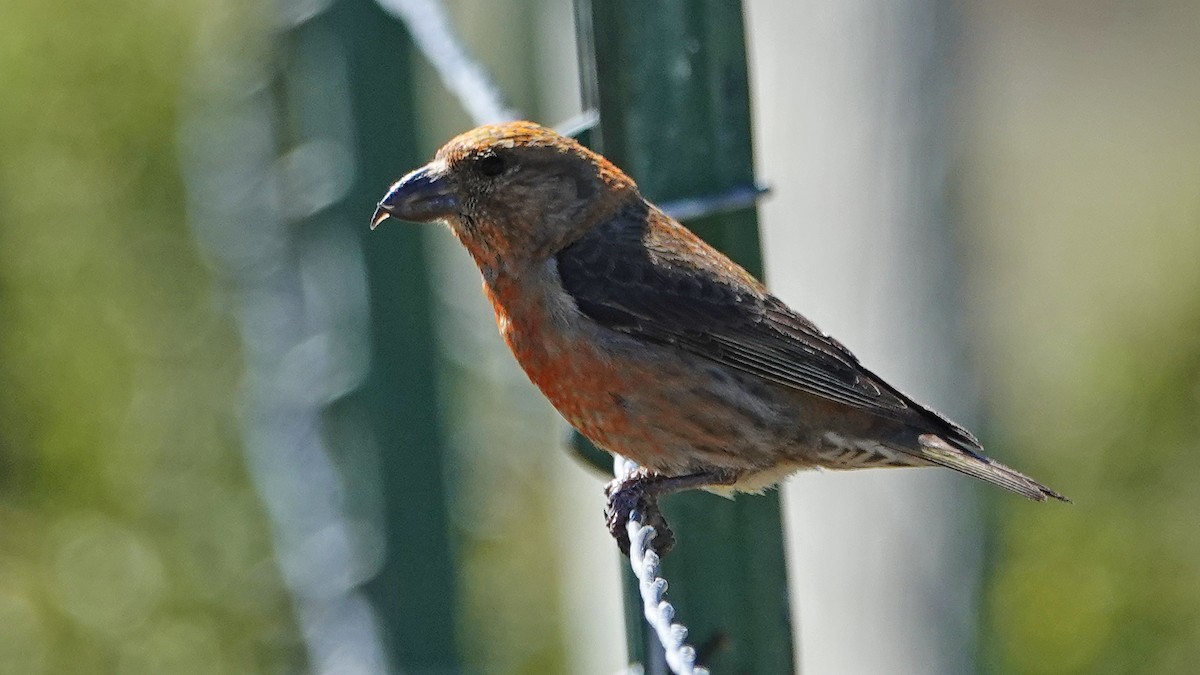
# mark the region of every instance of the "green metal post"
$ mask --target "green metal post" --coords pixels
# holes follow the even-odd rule
[[[380,573],[366,587],[379,618],[393,668],[408,673],[445,673],[461,671],[454,633],[457,607],[456,566],[450,538],[443,475],[445,441],[435,387],[437,357],[432,320],[431,283],[423,240],[427,229],[398,225],[370,233],[366,226],[372,207],[398,172],[420,163],[416,142],[410,40],[400,25],[371,0],[340,0],[330,9],[333,27],[346,56],[357,153],[356,179],[346,201],[348,221],[363,237],[371,317],[372,358],[370,375],[355,400],[366,414],[380,454],[386,556]]]
[[[729,0],[666,0],[654,3],[636,3],[631,0],[579,1],[577,7],[585,95],[600,114],[597,148],[636,179],[646,197],[657,202],[716,194],[754,184],[747,66],[741,2]],[[732,501],[704,493],[688,493],[667,498],[662,508],[679,541],[674,551],[664,559],[664,575],[670,582],[669,595],[699,652],[701,663],[721,673],[792,673],[795,667],[778,493],[740,497]],[[749,208],[687,223],[697,233],[758,275],[763,270],[755,209]],[[646,664],[649,672],[664,672],[647,645],[656,644],[640,616],[640,601],[626,599],[630,657]]]

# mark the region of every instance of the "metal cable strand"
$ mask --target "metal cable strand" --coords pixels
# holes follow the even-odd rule
[[[376,0],[383,9],[404,23],[416,45],[435,69],[447,89],[457,98],[476,124],[496,123],[516,119],[519,115],[505,104],[498,88],[486,70],[471,56],[454,31],[442,3],[437,0]]]
[[[650,546],[656,532],[654,528],[643,523],[642,514],[633,510],[626,525],[630,544],[629,556],[630,566],[639,583],[639,590],[643,604],[643,613],[647,622],[654,630],[664,649],[667,664],[675,675],[710,675],[707,669],[696,665],[696,650],[685,642],[689,631],[684,625],[674,622],[675,608],[664,598],[669,583],[661,576],[660,555]],[[617,455],[614,462],[614,473],[617,478],[623,478],[637,468],[636,464]]]

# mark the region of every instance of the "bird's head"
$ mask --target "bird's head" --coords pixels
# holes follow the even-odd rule
[[[535,262],[557,252],[631,198],[639,198],[634,182],[600,155],[551,130],[527,121],[478,127],[451,140],[437,152],[433,160],[397,181],[379,203],[371,223],[372,229],[388,218],[418,222],[445,221],[482,267],[503,262]]]

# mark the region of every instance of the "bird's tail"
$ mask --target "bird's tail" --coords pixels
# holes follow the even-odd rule
[[[1051,498],[1065,502],[1071,502],[1068,498],[1025,475],[990,459],[980,453],[971,452],[955,447],[936,434],[924,434],[919,437],[920,451],[918,456],[928,461],[980,479],[1019,494],[1031,500],[1042,501]]]

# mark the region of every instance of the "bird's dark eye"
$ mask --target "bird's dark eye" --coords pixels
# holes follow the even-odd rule
[[[476,162],[475,165],[478,172],[487,177],[494,177],[500,175],[505,169],[507,165],[506,161],[502,156],[493,154],[481,156]]]

